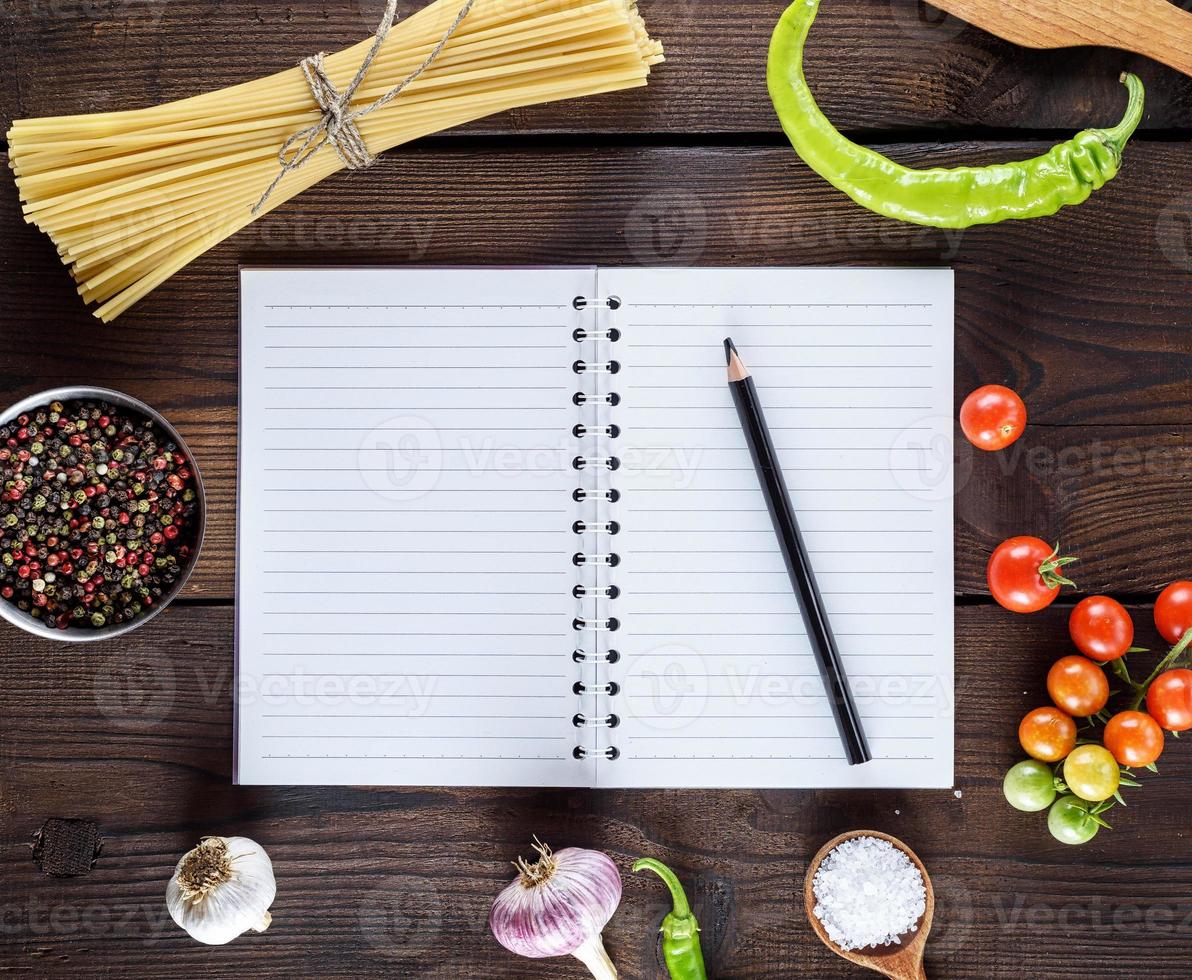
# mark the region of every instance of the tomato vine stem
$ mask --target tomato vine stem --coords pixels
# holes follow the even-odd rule
[[[1192,644],[1192,628],[1190,628],[1163,659],[1144,682],[1133,685],[1137,693],[1131,705],[1131,710],[1137,711],[1145,699],[1151,685],[1167,670],[1173,666]]]

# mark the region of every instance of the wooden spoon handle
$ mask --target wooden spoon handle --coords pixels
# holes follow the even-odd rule
[[[1120,45],[1134,52],[1148,56],[1192,77],[1192,13],[1164,0],[1134,0],[1134,2],[1123,6],[1121,19],[1112,30],[1121,37]]]
[[[922,960],[916,963],[901,965],[891,970],[877,968],[890,980],[928,980]]]
[[[937,6],[990,32],[1024,46],[1046,49],[1082,45],[1101,45],[1121,48],[1150,57],[1192,76],[1192,14],[1166,0],[936,0]]]

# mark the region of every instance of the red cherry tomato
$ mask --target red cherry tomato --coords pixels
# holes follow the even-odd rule
[[[1009,539],[999,546],[992,554],[987,567],[987,583],[996,601],[1008,610],[1019,613],[1031,613],[1046,608],[1056,599],[1063,584],[1074,584],[1062,576],[1062,567],[1075,558],[1059,558],[1057,550],[1039,538],[1023,536]]]
[[[1072,640],[1080,651],[1094,660],[1104,663],[1119,659],[1130,649],[1134,639],[1134,625],[1128,612],[1117,600],[1104,596],[1091,596],[1078,603],[1070,615],[1069,629]]]
[[[1148,766],[1156,762],[1161,755],[1164,747],[1164,734],[1159,724],[1148,714],[1136,711],[1124,711],[1115,715],[1107,724],[1104,733],[1104,744],[1120,765],[1133,768]]]
[[[1046,707],[1033,710],[1024,717],[1019,727],[1019,736],[1022,747],[1031,757],[1044,762],[1054,763],[1066,758],[1075,747],[1077,735],[1076,724],[1072,718],[1057,708]]]
[[[1156,602],[1154,610],[1155,623],[1162,636],[1173,645],[1179,642],[1192,627],[1192,582],[1180,581],[1172,584],[1163,591]]]
[[[1147,695],[1147,710],[1165,731],[1182,732],[1192,729],[1192,669],[1174,669],[1164,673],[1152,683]]]
[[[976,389],[963,403],[960,413],[961,427],[967,439],[977,448],[988,451],[997,451],[1007,447],[1019,439],[1025,429],[1027,421],[1026,407],[1019,395],[1010,389],[999,385],[989,385]]]
[[[1108,702],[1110,692],[1108,680],[1103,669],[1091,660],[1076,655],[1063,658],[1055,663],[1048,674],[1047,681],[1048,692],[1056,706],[1073,717],[1085,718],[1096,714],[1102,710]]]

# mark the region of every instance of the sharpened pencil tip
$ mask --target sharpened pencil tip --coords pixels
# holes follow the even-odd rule
[[[725,345],[728,373],[728,378],[731,383],[743,381],[750,376],[749,371],[742,360],[731,338],[726,338]]]

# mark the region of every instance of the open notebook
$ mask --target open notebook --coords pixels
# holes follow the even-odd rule
[[[244,269],[242,283],[236,773],[241,783],[631,787],[950,787],[953,768],[952,275],[947,270],[703,269],[404,269]],[[863,767],[847,767],[727,386],[722,341],[730,333],[754,372],[876,759]]]

